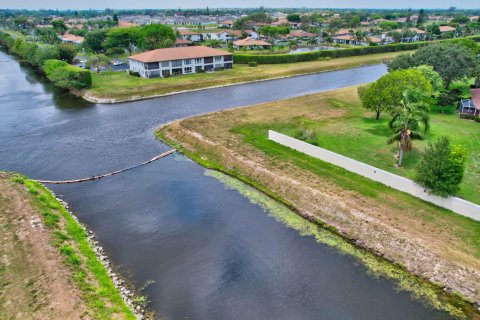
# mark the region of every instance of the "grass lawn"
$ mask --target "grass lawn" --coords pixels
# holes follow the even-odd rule
[[[318,145],[405,176],[411,175],[415,161],[426,142],[414,142],[415,151],[406,155],[406,167],[395,169],[395,147],[386,144],[386,137],[390,134],[385,116],[375,122],[373,114],[362,109],[354,87],[217,112],[177,121],[159,129],[159,137],[204,166],[225,172],[252,185],[293,208],[304,218],[331,227],[342,235],[407,268],[411,272],[458,291],[476,301],[480,301],[478,293],[471,295],[468,290],[479,287],[480,279],[472,275],[465,277],[457,266],[462,266],[463,270],[480,270],[480,223],[436,206],[363,177],[268,140],[267,131],[271,129],[294,136],[299,128],[314,129],[318,134]],[[432,116],[432,128],[427,141],[444,134],[451,136],[454,143],[461,143],[480,152],[479,147],[468,143],[472,135],[480,129],[480,123],[458,119],[454,114],[444,115],[434,112]],[[473,201],[478,201],[479,190],[475,179],[467,177],[462,186],[462,196]]]
[[[441,136],[448,136],[454,144],[460,144],[467,148],[470,156],[467,162],[467,168],[471,165],[474,157],[480,153],[480,124],[473,121],[460,119],[452,109],[442,115],[439,108],[433,108],[431,116],[431,130],[427,133],[425,141],[413,141],[414,148],[412,152],[406,154],[403,166],[399,168],[395,166],[396,144],[389,145],[385,142],[391,134],[388,124],[389,118],[387,114],[381,116],[380,120],[375,120],[373,114],[363,109],[356,94],[356,89],[351,89],[340,97],[333,94],[324,96],[322,100],[330,108],[343,110],[342,116],[318,120],[313,120],[306,117],[298,116],[291,119],[285,123],[253,124],[242,127],[239,131],[245,133],[247,138],[257,138],[265,133],[268,127],[293,137],[297,134],[300,128],[309,129],[317,133],[316,139],[310,142],[327,149],[405,177],[411,178],[415,177],[415,167],[428,143],[434,141]],[[470,201],[480,204],[480,183],[479,178],[466,173],[458,196]]]
[[[92,87],[84,92],[84,95],[101,99],[111,99],[115,102],[138,98],[147,97],[181,91],[204,88],[272,78],[333,70],[337,70],[371,64],[375,64],[390,59],[405,52],[387,53],[319,61],[286,64],[266,65],[260,65],[256,68],[248,67],[247,65],[235,64],[234,69],[207,73],[194,74],[168,78],[157,78],[147,79],[135,77],[122,72],[92,74],[93,82]]]

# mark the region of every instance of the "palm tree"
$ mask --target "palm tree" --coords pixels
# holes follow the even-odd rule
[[[389,123],[389,127],[394,131],[394,134],[388,138],[387,143],[390,144],[397,142],[398,154],[397,156],[398,160],[398,166],[402,166],[402,164],[404,153],[411,151],[413,145],[412,140],[424,140],[424,133],[428,131],[430,126],[430,119],[428,113],[428,106],[424,104],[413,103],[408,97],[408,93],[404,92],[404,98],[400,104],[400,108],[395,112]]]

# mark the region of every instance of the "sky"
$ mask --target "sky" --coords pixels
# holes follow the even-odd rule
[[[70,0],[0,0],[0,9],[10,8],[11,9],[67,9],[103,9],[107,8],[118,9],[143,9],[147,8],[154,9],[203,8],[207,7],[214,8],[236,8],[257,7],[261,6],[281,8],[296,7],[333,8],[433,8],[447,8],[454,6],[458,8],[471,9],[476,9],[480,8],[480,0],[398,0],[394,1],[376,0],[226,0],[143,0],[78,0],[74,1]]]

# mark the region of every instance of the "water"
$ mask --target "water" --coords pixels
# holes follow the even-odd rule
[[[314,51],[327,50],[333,50],[342,49],[340,48],[330,47],[324,46],[320,46],[322,47],[303,47],[295,49],[293,49],[288,53],[290,54],[301,53]]]
[[[69,202],[74,213],[96,233],[100,242],[122,273],[140,287],[149,281],[155,281],[145,291],[151,301],[151,307],[167,319],[449,319],[446,314],[431,310],[410,298],[408,293],[396,291],[394,284],[385,280],[375,280],[353,259],[317,242],[312,237],[303,237],[265,213],[263,208],[252,203],[236,191],[227,188],[215,178],[204,175],[205,169],[180,155],[176,155],[98,182],[53,187],[54,191]],[[111,171],[141,162],[170,148],[154,138],[153,133],[159,125],[176,119],[206,112],[278,99],[372,81],[386,72],[385,66],[380,65],[342,71],[225,88],[115,105],[95,105],[59,92],[0,51],[0,64],[0,145],[1,149],[0,168],[22,172],[35,178],[52,179],[78,178]]]

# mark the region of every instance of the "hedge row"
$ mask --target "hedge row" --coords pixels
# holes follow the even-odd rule
[[[92,83],[90,71],[70,65],[64,61],[58,60],[60,55],[55,46],[33,42],[29,42],[21,37],[14,38],[9,34],[4,32],[0,32],[0,44],[8,50],[23,59],[36,68],[44,72],[51,81],[56,85],[63,88],[72,89],[82,89],[90,87]]]
[[[425,42],[405,43],[377,46],[355,47],[355,48],[332,50],[324,50],[293,54],[279,54],[263,55],[241,54],[234,54],[234,63],[247,64],[252,61],[261,64],[275,64],[290,63],[310,61],[314,61],[323,58],[337,58],[355,56],[359,56],[380,53],[394,52],[414,50],[432,43],[435,42],[445,42],[457,40],[461,38],[453,39]],[[480,42],[480,35],[468,37],[467,38],[475,41]]]

